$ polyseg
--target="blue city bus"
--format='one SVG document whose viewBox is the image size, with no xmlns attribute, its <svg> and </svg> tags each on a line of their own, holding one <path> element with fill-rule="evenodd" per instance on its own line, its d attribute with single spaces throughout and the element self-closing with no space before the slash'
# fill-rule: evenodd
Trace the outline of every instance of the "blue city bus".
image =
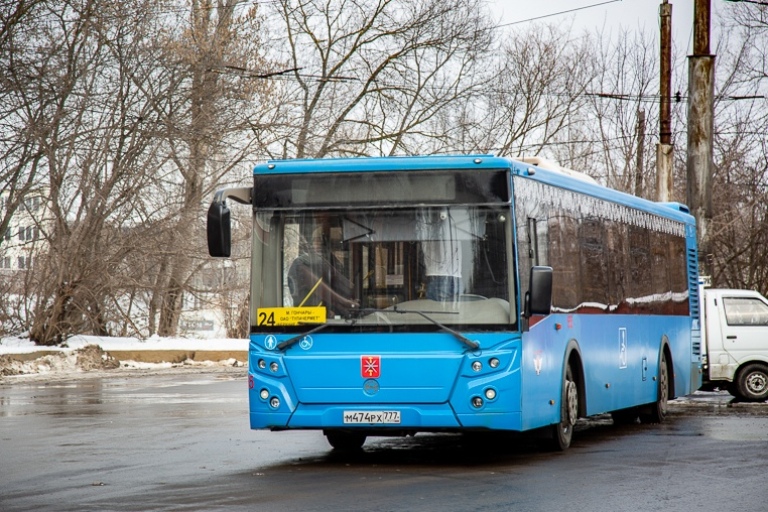
<svg viewBox="0 0 768 512">
<path fill-rule="evenodd" d="M 590 177 L 539 159 L 515 159 L 484 155 L 268 161 L 255 167 L 253 187 L 218 190 L 208 212 L 208 243 L 211 256 L 230 257 L 230 213 L 226 198 L 253 206 L 248 379 L 251 429 L 321 429 L 333 449 L 359 450 L 368 436 L 393 436 L 429 432 L 534 431 L 556 451 L 569 448 L 577 419 L 610 412 L 616 422 L 662 422 L 670 400 L 700 388 L 700 340 L 696 224 L 686 207 L 676 203 L 656 203 L 601 186 Z"/>
</svg>

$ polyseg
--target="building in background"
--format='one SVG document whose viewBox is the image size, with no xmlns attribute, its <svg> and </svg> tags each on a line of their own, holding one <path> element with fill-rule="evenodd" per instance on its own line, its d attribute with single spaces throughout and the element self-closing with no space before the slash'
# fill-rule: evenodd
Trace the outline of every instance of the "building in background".
<svg viewBox="0 0 768 512">
<path fill-rule="evenodd" d="M 44 250 L 45 240 L 43 233 L 45 228 L 47 205 L 43 192 L 28 195 L 15 213 L 8 227 L 2 235 L 2 241 L 0 245 L 0 271 L 7 277 L 14 276 L 20 271 L 25 271 L 34 267 L 36 255 Z M 8 197 L 7 192 L 1 192 L 0 197 L 0 212 L 5 210 Z"/>
</svg>

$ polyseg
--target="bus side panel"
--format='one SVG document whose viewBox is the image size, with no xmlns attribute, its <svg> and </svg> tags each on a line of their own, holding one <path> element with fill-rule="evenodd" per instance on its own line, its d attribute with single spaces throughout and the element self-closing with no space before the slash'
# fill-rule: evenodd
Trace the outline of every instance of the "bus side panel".
<svg viewBox="0 0 768 512">
<path fill-rule="evenodd" d="M 674 395 L 669 398 L 684 396 L 697 390 L 700 386 L 701 375 L 699 369 L 698 356 L 694 354 L 693 342 L 694 343 L 690 317 L 676 318 L 674 325 L 669 327 L 669 342 L 673 360 Z"/>
<path fill-rule="evenodd" d="M 659 350 L 666 335 L 672 357 L 676 395 L 690 393 L 688 367 L 691 356 L 689 317 L 622 315 L 551 315 L 537 323 L 523 336 L 522 391 L 524 429 L 536 428 L 558 422 L 566 351 L 570 345 L 576 347 L 583 369 L 583 396 L 586 401 L 586 415 L 588 416 L 654 402 L 658 395 L 658 372 Z"/>
<path fill-rule="evenodd" d="M 585 377 L 586 415 L 593 415 L 655 402 L 658 397 L 658 383 L 660 351 L 664 342 L 668 344 L 672 359 L 676 393 L 687 387 L 687 365 L 690 358 L 690 334 L 688 330 L 689 318 L 680 316 L 598 315 L 581 315 L 575 322 L 581 323 L 581 345 Z"/>
<path fill-rule="evenodd" d="M 531 326 L 530 330 L 522 334 L 522 429 L 527 430 L 555 423 L 560 419 L 560 410 L 562 378 L 563 374 L 565 350 L 569 340 L 563 329 L 565 315 L 550 315 Z"/>
</svg>

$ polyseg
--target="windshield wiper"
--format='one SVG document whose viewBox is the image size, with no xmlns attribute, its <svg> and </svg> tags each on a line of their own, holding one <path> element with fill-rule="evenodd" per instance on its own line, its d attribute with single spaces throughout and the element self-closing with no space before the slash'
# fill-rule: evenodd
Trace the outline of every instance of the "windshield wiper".
<svg viewBox="0 0 768 512">
<path fill-rule="evenodd" d="M 471 340 L 459 332 L 452 329 L 426 314 L 425 312 L 416 310 L 408 310 L 398 309 L 396 305 L 390 310 L 378 310 L 383 313 L 390 312 L 395 312 L 401 314 L 405 314 L 412 313 L 417 314 L 447 332 L 451 334 L 473 350 L 477 350 L 480 346 L 477 342 Z M 458 314 L 457 312 L 435 311 L 428 311 L 428 313 L 435 314 Z"/>
<path fill-rule="evenodd" d="M 399 309 L 395 305 L 393 309 L 383 310 L 368 308 L 355 309 L 354 314 L 351 314 L 345 319 L 354 324 L 356 319 L 361 315 L 371 313 L 388 313 L 392 312 L 400 314 L 407 314 L 412 313 L 418 315 L 452 335 L 473 350 L 477 350 L 480 346 L 477 342 L 471 340 L 459 332 L 454 330 L 429 316 L 425 313 L 436 314 L 458 314 L 457 312 L 437 311 L 429 311 L 425 312 L 415 310 Z M 283 341 L 277 345 L 277 349 L 284 350 L 290 347 L 309 335 L 320 331 L 327 327 L 330 323 L 325 323 L 319 325 L 308 331 Z"/>
</svg>

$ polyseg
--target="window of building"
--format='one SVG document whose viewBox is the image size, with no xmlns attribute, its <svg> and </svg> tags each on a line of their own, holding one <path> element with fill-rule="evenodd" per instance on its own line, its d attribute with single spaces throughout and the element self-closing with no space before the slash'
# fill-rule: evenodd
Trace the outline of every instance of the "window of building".
<svg viewBox="0 0 768 512">
<path fill-rule="evenodd" d="M 22 225 L 19 229 L 19 235 L 18 237 L 20 241 L 33 241 L 37 239 L 38 235 L 38 230 L 37 226 L 29 226 L 23 227 Z"/>
<path fill-rule="evenodd" d="M 39 209 L 41 202 L 41 198 L 38 196 L 34 196 L 25 198 L 24 202 L 28 211 L 31 212 L 35 212 Z"/>
</svg>

